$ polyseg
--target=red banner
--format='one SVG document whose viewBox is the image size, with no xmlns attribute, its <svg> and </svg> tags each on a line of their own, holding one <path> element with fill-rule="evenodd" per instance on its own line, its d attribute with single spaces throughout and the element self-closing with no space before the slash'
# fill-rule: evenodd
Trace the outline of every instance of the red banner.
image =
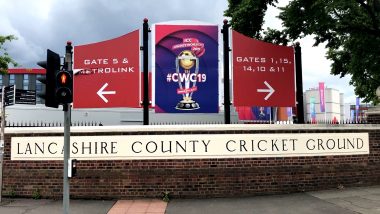
<svg viewBox="0 0 380 214">
<path fill-rule="evenodd" d="M 232 36 L 233 48 L 233 84 L 234 106 L 263 106 L 286 107 L 295 106 L 295 88 L 294 51 L 292 47 L 281 46 L 263 42 L 258 40 L 247 37 L 233 30 Z"/>
<path fill-rule="evenodd" d="M 325 87 L 324 82 L 319 82 L 319 89 L 320 105 L 320 110 L 321 112 L 325 112 Z"/>
<path fill-rule="evenodd" d="M 139 31 L 137 30 L 130 33 L 114 39 L 91 44 L 76 46 L 74 48 L 74 73 L 78 73 L 74 77 L 74 108 L 99 108 L 122 107 L 140 107 L 140 73 L 139 60 L 140 52 Z"/>
</svg>

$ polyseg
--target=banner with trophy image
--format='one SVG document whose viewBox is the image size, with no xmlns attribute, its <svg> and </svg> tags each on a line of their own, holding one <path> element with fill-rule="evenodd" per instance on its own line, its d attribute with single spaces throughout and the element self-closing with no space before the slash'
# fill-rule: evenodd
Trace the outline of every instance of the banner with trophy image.
<svg viewBox="0 0 380 214">
<path fill-rule="evenodd" d="M 155 27 L 155 109 L 156 113 L 218 113 L 219 108 L 218 105 L 218 27 L 215 25 L 185 25 L 157 24 Z"/>
</svg>

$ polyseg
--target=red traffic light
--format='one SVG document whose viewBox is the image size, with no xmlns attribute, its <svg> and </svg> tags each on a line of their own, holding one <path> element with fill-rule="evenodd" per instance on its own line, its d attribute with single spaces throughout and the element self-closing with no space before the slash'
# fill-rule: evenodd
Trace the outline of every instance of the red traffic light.
<svg viewBox="0 0 380 214">
<path fill-rule="evenodd" d="M 68 71 L 62 70 L 57 73 L 56 78 L 57 87 L 56 88 L 56 93 L 55 97 L 58 103 L 60 104 L 64 104 L 71 103 L 72 101 L 73 92 L 72 89 L 73 81 L 72 76 Z"/>
<path fill-rule="evenodd" d="M 59 78 L 60 83 L 63 85 L 65 85 L 67 80 L 67 74 L 65 73 L 61 73 L 60 77 Z"/>
<path fill-rule="evenodd" d="M 59 73 L 58 71 L 56 82 L 57 80 L 57 85 L 61 87 L 66 86 L 68 86 L 70 84 L 71 80 L 71 75 L 66 71 L 60 71 Z"/>
</svg>

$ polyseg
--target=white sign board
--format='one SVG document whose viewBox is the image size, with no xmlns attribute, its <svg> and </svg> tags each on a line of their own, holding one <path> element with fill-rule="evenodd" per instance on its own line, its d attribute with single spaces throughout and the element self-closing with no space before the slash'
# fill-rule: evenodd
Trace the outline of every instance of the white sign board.
<svg viewBox="0 0 380 214">
<path fill-rule="evenodd" d="M 286 134 L 217 134 L 175 135 L 127 135 L 105 136 L 71 136 L 71 158 L 75 158 L 79 160 L 112 160 L 147 159 L 190 159 L 213 158 L 245 158 L 278 157 L 315 156 L 346 155 L 356 155 L 369 154 L 369 140 L 368 133 L 302 133 L 298 134 L 292 133 Z M 47 136 L 49 137 L 12 137 L 11 142 L 11 160 L 63 160 L 63 137 Z"/>
</svg>

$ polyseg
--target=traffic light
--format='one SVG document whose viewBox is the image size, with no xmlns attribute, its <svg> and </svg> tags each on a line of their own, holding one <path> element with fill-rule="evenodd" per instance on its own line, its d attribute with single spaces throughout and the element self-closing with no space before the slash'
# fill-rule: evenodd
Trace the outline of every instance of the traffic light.
<svg viewBox="0 0 380 214">
<path fill-rule="evenodd" d="M 42 92 L 38 94 L 38 96 L 45 100 L 45 106 L 47 107 L 58 108 L 59 103 L 57 102 L 55 97 L 56 95 L 56 73 L 60 71 L 60 55 L 48 49 L 47 52 L 47 57 L 46 61 L 43 61 L 36 63 L 40 66 L 46 69 L 46 75 L 38 79 L 41 83 L 45 84 L 45 90 Z"/>
<path fill-rule="evenodd" d="M 62 70 L 58 72 L 56 76 L 56 88 L 55 93 L 56 101 L 60 104 L 67 104 L 72 102 L 73 100 L 73 83 L 72 72 Z"/>
</svg>

